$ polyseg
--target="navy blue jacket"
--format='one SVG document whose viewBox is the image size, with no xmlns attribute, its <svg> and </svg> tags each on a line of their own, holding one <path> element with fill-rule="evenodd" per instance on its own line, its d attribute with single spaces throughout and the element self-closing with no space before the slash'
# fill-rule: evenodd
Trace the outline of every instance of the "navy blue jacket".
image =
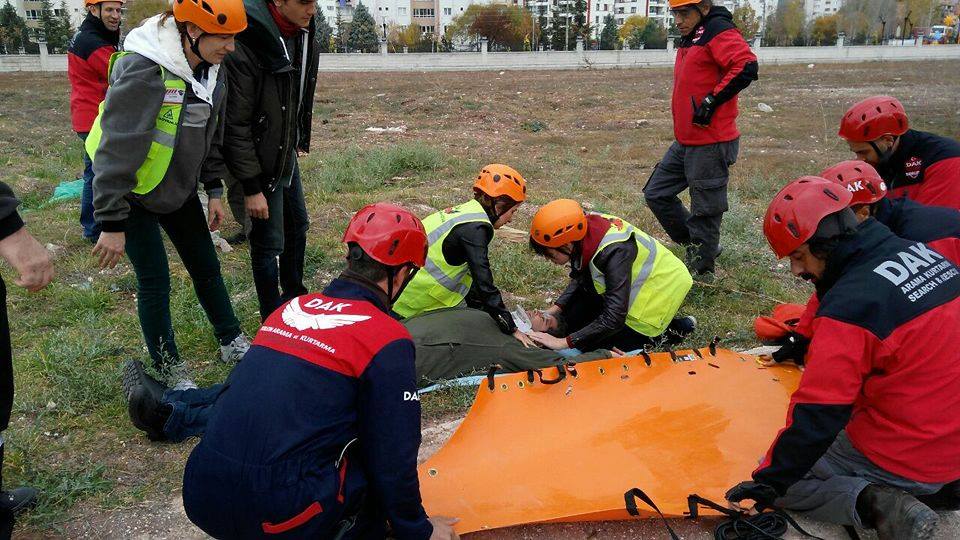
<svg viewBox="0 0 960 540">
<path fill-rule="evenodd" d="M 406 329 L 390 316 L 381 296 L 357 281 L 336 278 L 323 293 L 300 296 L 274 312 L 264 323 L 245 358 L 235 369 L 228 386 L 216 403 L 203 439 L 189 459 L 184 480 L 184 502 L 189 518 L 212 536 L 235 538 L 287 533 L 300 537 L 332 537 L 343 518 L 356 514 L 363 507 L 372 507 L 381 524 L 389 520 L 394 535 L 401 539 L 427 539 L 433 531 L 421 503 L 416 463 L 420 439 L 420 405 L 416 387 L 414 346 Z"/>
</svg>

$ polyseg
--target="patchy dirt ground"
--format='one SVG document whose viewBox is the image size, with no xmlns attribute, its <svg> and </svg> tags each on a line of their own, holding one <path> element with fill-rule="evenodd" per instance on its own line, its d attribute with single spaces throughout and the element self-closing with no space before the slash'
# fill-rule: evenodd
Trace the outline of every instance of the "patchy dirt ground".
<svg viewBox="0 0 960 540">
<path fill-rule="evenodd" d="M 339 233 L 352 211 L 375 200 L 392 200 L 423 214 L 465 199 L 467 183 L 481 165 L 498 160 L 518 168 L 530 182 L 531 202 L 520 209 L 513 226 L 523 231 L 538 205 L 558 196 L 575 196 L 597 209 L 613 211 L 666 242 L 665 235 L 642 202 L 641 188 L 672 139 L 669 69 L 611 71 L 329 74 L 320 79 L 311 155 L 302 161 L 307 202 L 312 223 L 307 256 L 308 288 L 319 289 L 341 265 Z M 144 358 L 134 304 L 135 280 L 127 263 L 110 273 L 97 272 L 76 224 L 76 203 L 46 204 L 58 182 L 76 177 L 80 164 L 79 141 L 69 128 L 68 87 L 64 74 L 0 74 L 0 159 L 5 175 L 23 200 L 26 220 L 41 242 L 57 245 L 58 280 L 46 292 L 30 296 L 11 286 L 8 291 L 18 388 L 13 422 L 8 432 L 4 483 L 29 483 L 42 488 L 41 506 L 23 516 L 17 538 L 200 538 L 183 514 L 179 491 L 183 465 L 191 445 L 151 445 L 129 423 L 118 387 L 119 366 L 128 358 Z M 778 300 L 803 300 L 810 292 L 770 256 L 759 233 L 759 219 L 770 196 L 785 182 L 851 156 L 836 134 L 836 123 L 848 104 L 874 93 L 893 93 L 903 100 L 916 127 L 960 138 L 955 79 L 955 62 L 906 63 L 761 67 L 761 79 L 741 96 L 741 154 L 731 177 L 731 211 L 724 220 L 724 251 L 716 284 L 693 289 L 684 308 L 701 322 L 697 340 L 720 334 L 730 343 L 747 346 L 752 340 L 751 320 Z M 204 385 L 222 381 L 229 368 L 215 362 L 217 350 L 181 265 L 171 256 L 174 290 L 172 306 L 179 346 Z M 498 248 L 491 261 L 509 300 L 534 305 L 544 302 L 562 286 L 563 273 L 529 257 L 521 243 Z M 660 523 L 644 522 L 536 525 L 476 534 L 474 538 L 663 538 Z M 244 329 L 253 334 L 259 322 L 246 247 L 221 256 L 225 277 Z M 439 396 L 424 399 L 424 456 L 438 450 L 469 406 L 469 399 Z M 710 538 L 710 525 L 676 522 L 683 538 Z M 949 515 L 942 538 L 960 538 L 956 515 Z M 844 538 L 839 531 L 806 524 L 826 538 Z M 396 128 L 394 133 L 371 133 L 367 127 Z"/>
</svg>

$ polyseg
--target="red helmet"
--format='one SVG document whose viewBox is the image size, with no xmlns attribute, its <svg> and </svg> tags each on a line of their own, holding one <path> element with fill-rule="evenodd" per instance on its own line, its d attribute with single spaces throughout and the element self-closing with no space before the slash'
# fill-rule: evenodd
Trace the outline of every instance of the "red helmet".
<svg viewBox="0 0 960 540">
<path fill-rule="evenodd" d="M 837 164 L 823 171 L 820 176 L 824 178 L 844 185 L 852 195 L 851 206 L 874 203 L 884 198 L 887 192 L 887 187 L 884 181 L 874 167 L 865 162 L 856 160 L 849 160 Z"/>
<path fill-rule="evenodd" d="M 778 192 L 769 206 L 764 219 L 763 230 L 770 246 L 778 258 L 784 258 L 810 239 L 815 233 L 822 219 L 828 215 L 847 208 L 852 200 L 852 194 L 835 183 L 820 177 L 804 176 L 790 183 Z"/>
<path fill-rule="evenodd" d="M 356 243 L 371 258 L 387 266 L 401 266 L 409 263 L 422 268 L 425 263 L 427 247 L 427 237 L 421 221 L 412 213 L 396 205 L 381 202 L 366 206 L 353 216 L 343 236 L 343 243 Z"/>
<path fill-rule="evenodd" d="M 901 136 L 909 129 L 909 122 L 903 106 L 897 99 L 889 96 L 875 96 L 862 101 L 854 105 L 847 111 L 842 120 L 839 132 L 840 137 L 852 142 L 872 142 L 886 135 Z"/>
</svg>

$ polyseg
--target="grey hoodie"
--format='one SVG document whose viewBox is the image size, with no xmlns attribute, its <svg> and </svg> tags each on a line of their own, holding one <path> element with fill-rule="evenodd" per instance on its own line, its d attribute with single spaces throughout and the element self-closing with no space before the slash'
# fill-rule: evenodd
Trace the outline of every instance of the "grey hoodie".
<svg viewBox="0 0 960 540">
<path fill-rule="evenodd" d="M 161 24 L 161 15 L 146 20 L 126 37 L 124 49 L 132 53 L 116 61 L 111 74 L 101 122 L 102 136 L 93 167 L 95 176 L 93 182 L 95 217 L 106 232 L 124 231 L 130 204 L 137 204 L 154 213 L 163 214 L 177 210 L 196 193 L 198 181 L 202 182 L 209 196 L 217 199 L 222 191 L 222 179 L 226 172 L 220 148 L 223 135 L 222 119 L 225 115 L 226 87 L 225 74 L 216 66 L 210 67 L 206 81 L 196 80 L 184 55 L 180 36 L 172 16 Z M 158 114 L 165 96 L 165 87 L 159 66 L 187 83 L 172 160 L 165 176 L 158 186 L 144 196 L 131 193 L 137 183 L 135 173 L 145 160 L 151 144 Z"/>
</svg>

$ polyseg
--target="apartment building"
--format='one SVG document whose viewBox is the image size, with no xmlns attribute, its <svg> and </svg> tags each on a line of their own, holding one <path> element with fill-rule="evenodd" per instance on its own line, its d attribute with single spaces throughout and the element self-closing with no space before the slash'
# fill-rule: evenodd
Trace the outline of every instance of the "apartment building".
<svg viewBox="0 0 960 540">
<path fill-rule="evenodd" d="M 42 2 L 34 0 L 9 0 L 11 4 L 19 15 L 24 18 L 28 27 L 33 29 L 39 28 L 42 11 Z M 51 6 L 57 16 L 61 15 L 65 8 L 69 15 L 74 28 L 78 27 L 82 22 L 86 15 L 86 10 L 84 0 L 66 0 L 62 5 L 60 0 L 50 0 Z"/>
</svg>

